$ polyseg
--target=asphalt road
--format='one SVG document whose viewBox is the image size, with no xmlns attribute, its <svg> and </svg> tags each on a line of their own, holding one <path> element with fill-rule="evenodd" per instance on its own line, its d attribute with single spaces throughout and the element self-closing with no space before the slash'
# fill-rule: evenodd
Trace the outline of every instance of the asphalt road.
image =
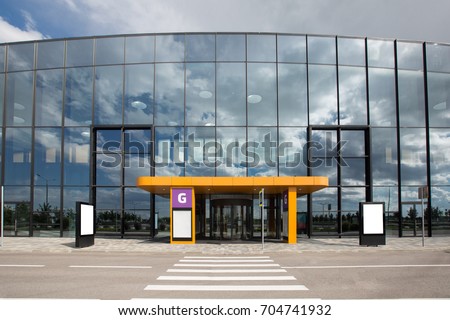
<svg viewBox="0 0 450 320">
<path fill-rule="evenodd" d="M 272 253 L 250 256 L 215 256 L 174 253 L 101 253 L 97 252 L 47 253 L 22 253 L 0 252 L 0 298 L 98 299 L 169 298 L 222 298 L 237 299 L 244 298 L 261 299 L 314 298 L 329 299 L 389 299 L 412 298 L 450 298 L 450 251 L 424 251 L 335 252 L 283 253 Z"/>
</svg>

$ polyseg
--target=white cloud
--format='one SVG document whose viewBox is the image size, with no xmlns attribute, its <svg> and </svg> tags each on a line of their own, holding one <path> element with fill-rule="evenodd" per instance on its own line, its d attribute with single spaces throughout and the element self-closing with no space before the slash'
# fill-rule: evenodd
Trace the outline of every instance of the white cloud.
<svg viewBox="0 0 450 320">
<path fill-rule="evenodd" d="M 25 41 L 32 40 L 37 40 L 47 38 L 43 34 L 36 30 L 35 23 L 30 14 L 24 11 L 23 13 L 25 20 L 25 28 L 24 30 L 12 25 L 6 21 L 3 17 L 0 17 L 0 43 L 7 42 Z"/>
</svg>

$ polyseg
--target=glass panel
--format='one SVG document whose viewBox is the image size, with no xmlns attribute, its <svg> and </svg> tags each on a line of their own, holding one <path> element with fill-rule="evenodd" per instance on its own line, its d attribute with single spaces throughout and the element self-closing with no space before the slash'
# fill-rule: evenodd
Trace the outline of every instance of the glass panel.
<svg viewBox="0 0 450 320">
<path fill-rule="evenodd" d="M 127 124 L 153 124 L 153 101 L 154 97 L 153 93 L 154 71 L 154 65 L 129 65 L 125 67 L 125 99 L 124 122 Z"/>
<path fill-rule="evenodd" d="M 214 127 L 189 127 L 187 130 L 187 151 L 186 176 L 214 176 L 215 174 L 217 147 L 215 143 L 215 132 Z"/>
<path fill-rule="evenodd" d="M 126 38 L 126 48 L 125 63 L 137 63 L 154 62 L 154 36 L 131 36 Z"/>
<path fill-rule="evenodd" d="M 160 64 L 155 66 L 156 77 L 155 90 L 155 124 L 174 126 L 184 124 L 184 98 L 185 92 L 184 87 L 185 65 L 181 63 L 176 63 L 172 64 Z"/>
<path fill-rule="evenodd" d="M 365 68 L 347 67 L 339 67 L 339 106 L 340 110 L 339 115 L 341 125 L 367 125 L 367 105 L 366 82 L 366 73 Z"/>
<path fill-rule="evenodd" d="M 0 124 L 3 125 L 4 106 L 4 92 L 5 80 L 5 76 L 4 74 L 0 74 Z"/>
<path fill-rule="evenodd" d="M 5 197 L 4 228 L 5 235 L 16 236 L 29 236 L 31 209 L 32 211 L 30 200 L 30 187 L 20 186 L 22 187 L 5 187 L 4 192 Z"/>
<path fill-rule="evenodd" d="M 148 155 L 138 153 L 140 154 L 126 154 L 124 157 L 125 162 L 124 165 L 124 184 L 128 186 L 136 186 L 136 179 L 141 176 L 151 176 L 150 165 L 150 160 Z"/>
<path fill-rule="evenodd" d="M 55 129 L 50 128 L 46 129 L 35 129 L 35 144 L 34 163 L 35 185 L 59 185 L 61 181 L 61 129 Z"/>
<path fill-rule="evenodd" d="M 309 142 L 308 156 L 310 159 L 310 165 L 313 171 L 313 175 L 320 176 L 329 176 L 329 185 L 337 185 L 337 166 L 338 164 L 337 131 L 328 131 L 316 130 L 312 132 L 312 136 Z"/>
<path fill-rule="evenodd" d="M 33 72 L 21 72 L 19 73 L 12 73 L 8 75 L 6 94 L 6 103 L 7 115 L 6 124 L 16 126 L 32 126 L 33 102 Z"/>
<path fill-rule="evenodd" d="M 51 41 L 49 42 L 39 42 L 38 46 L 37 69 L 56 68 L 60 68 L 64 66 L 64 47 L 65 41 Z"/>
<path fill-rule="evenodd" d="M 159 231 L 159 235 L 162 236 L 169 236 L 170 228 L 170 200 L 168 197 L 156 196 L 155 199 L 155 218 L 157 222 L 157 228 Z"/>
<path fill-rule="evenodd" d="M 5 158 L 5 185 L 30 185 L 31 181 L 30 177 L 31 169 L 31 152 L 32 138 L 31 129 L 27 128 L 6 128 L 6 135 Z"/>
<path fill-rule="evenodd" d="M 73 40 L 67 41 L 67 48 L 66 67 L 83 66 L 91 66 L 93 63 L 93 39 L 82 39 L 80 40 Z"/>
<path fill-rule="evenodd" d="M 397 42 L 397 60 L 398 68 L 400 69 L 423 70 L 423 48 L 422 44 L 418 43 Z"/>
<path fill-rule="evenodd" d="M 16 71 L 27 70 L 32 70 L 34 65 L 34 43 L 24 43 L 22 44 L 17 44 L 9 45 L 8 56 L 8 72 Z"/>
<path fill-rule="evenodd" d="M 401 187 L 401 195 L 402 201 L 401 205 L 402 223 L 402 236 L 422 236 L 422 218 L 423 214 L 420 202 L 417 197 L 418 197 L 418 187 Z M 428 222 L 425 218 L 425 230 L 429 229 L 428 228 Z"/>
<path fill-rule="evenodd" d="M 277 40 L 278 48 L 278 62 L 306 63 L 306 41 L 305 36 L 279 35 Z"/>
<path fill-rule="evenodd" d="M 314 235 L 320 235 L 337 234 L 338 230 L 337 225 L 337 188 L 326 188 L 312 194 L 312 217 L 313 229 L 312 231 Z"/>
<path fill-rule="evenodd" d="M 246 129 L 243 127 L 233 127 L 221 128 L 217 127 L 217 140 L 218 144 L 217 157 L 217 176 L 246 176 L 245 154 L 246 134 Z"/>
<path fill-rule="evenodd" d="M 372 162 L 372 169 L 373 185 L 393 185 L 398 183 L 397 176 L 397 166 L 398 162 L 397 147 L 397 134 L 395 128 L 373 128 L 371 134 L 372 143 L 371 148 L 372 154 L 371 158 Z"/>
<path fill-rule="evenodd" d="M 276 37 L 273 35 L 247 35 L 247 61 L 270 62 L 276 62 Z"/>
<path fill-rule="evenodd" d="M 6 46 L 0 46 L 0 72 L 5 72 L 5 61 L 6 53 L 5 55 L 6 50 Z"/>
<path fill-rule="evenodd" d="M 76 208 L 76 202 L 79 201 L 85 202 L 89 202 L 89 187 L 64 187 L 63 192 L 63 225 L 64 237 L 75 237 L 75 230 Z"/>
<path fill-rule="evenodd" d="M 96 152 L 106 152 L 121 153 L 122 148 L 121 135 L 121 130 L 97 130 L 96 143 Z"/>
<path fill-rule="evenodd" d="M 398 236 L 399 224 L 399 218 L 398 195 L 398 188 L 397 184 L 392 186 L 384 187 L 377 187 L 373 188 L 373 202 L 385 202 L 386 229 L 386 234 L 389 235 Z"/>
<path fill-rule="evenodd" d="M 217 61 L 245 61 L 245 52 L 246 48 L 245 41 L 245 35 L 225 34 L 221 34 L 216 36 L 217 56 Z"/>
<path fill-rule="evenodd" d="M 80 68 L 66 69 L 66 82 L 64 106 L 65 120 L 65 126 L 82 126 L 91 125 L 92 121 L 92 107 L 93 85 L 93 69 L 90 67 L 86 68 Z"/>
<path fill-rule="evenodd" d="M 398 73 L 398 85 L 399 107 L 400 126 L 425 126 L 425 104 L 424 85 L 423 72 L 419 71 L 400 71 Z"/>
<path fill-rule="evenodd" d="M 215 125 L 215 65 L 211 63 L 194 63 L 186 65 L 186 119 L 187 125 L 194 125 L 211 126 Z"/>
<path fill-rule="evenodd" d="M 359 235 L 359 203 L 366 201 L 366 188 L 341 188 L 341 199 L 342 203 L 341 214 L 341 218 L 340 216 L 342 226 L 340 232 L 344 235 Z"/>
<path fill-rule="evenodd" d="M 438 235 L 450 235 L 450 187 L 431 187 L 432 218 L 432 228 L 433 236 Z"/>
<path fill-rule="evenodd" d="M 180 62 L 184 61 L 185 53 L 185 39 L 184 35 L 161 35 L 156 37 L 156 59 L 155 57 L 156 62 Z"/>
<path fill-rule="evenodd" d="M 122 124 L 122 110 L 123 88 L 123 66 L 113 66 L 111 67 L 96 67 L 95 97 L 94 102 L 95 124 Z"/>
<path fill-rule="evenodd" d="M 89 185 L 90 169 L 89 162 L 90 164 L 90 132 L 89 128 L 71 128 L 65 129 L 64 136 L 64 184 L 69 185 Z"/>
<path fill-rule="evenodd" d="M 286 64 L 278 64 L 278 91 L 279 95 L 278 104 L 278 108 L 279 126 L 305 126 L 308 124 L 307 111 L 307 86 L 306 65 Z"/>
<path fill-rule="evenodd" d="M 310 124 L 316 124 L 320 125 L 331 124 L 337 124 L 337 96 L 336 73 L 336 68 L 333 66 L 327 66 L 309 65 L 309 79 L 310 109 L 309 120 Z"/>
<path fill-rule="evenodd" d="M 246 125 L 246 68 L 245 64 L 237 63 L 217 63 L 217 70 L 217 125 Z"/>
<path fill-rule="evenodd" d="M 36 113 L 35 126 L 61 126 L 62 120 L 62 110 L 63 88 L 63 70 L 57 69 L 55 70 L 37 71 L 36 82 L 36 94 L 35 99 Z"/>
<path fill-rule="evenodd" d="M 215 61 L 215 35 L 211 34 L 198 34 L 194 35 L 186 35 L 186 61 Z"/>
<path fill-rule="evenodd" d="M 345 157 L 341 163 L 341 185 L 348 186 L 362 186 L 366 185 L 365 167 L 365 163 L 366 159 L 364 158 L 353 158 Z"/>
<path fill-rule="evenodd" d="M 184 176 L 185 142 L 183 129 L 176 127 L 172 127 L 166 128 L 160 127 L 155 129 L 155 176 Z"/>
<path fill-rule="evenodd" d="M 121 188 L 96 188 L 96 208 L 97 228 L 97 232 L 120 232 L 121 228 L 121 194 Z"/>
<path fill-rule="evenodd" d="M 338 61 L 339 65 L 365 66 L 366 55 L 365 54 L 365 39 L 342 38 L 338 38 Z"/>
<path fill-rule="evenodd" d="M 430 152 L 431 162 L 430 166 L 431 176 L 431 185 L 450 185 L 450 175 L 448 174 L 450 171 L 450 158 L 448 155 L 448 150 L 450 150 L 450 134 L 448 129 L 430 129 L 429 136 L 430 134 Z M 450 200 L 450 196 L 446 199 Z"/>
<path fill-rule="evenodd" d="M 121 168 L 122 160 L 122 155 L 119 153 L 98 153 L 96 156 L 96 185 L 107 186 L 116 186 L 122 184 L 121 174 L 122 172 Z"/>
<path fill-rule="evenodd" d="M 277 151 L 277 128 L 248 128 L 248 142 L 242 150 L 246 151 L 246 161 L 248 169 L 248 176 L 277 176 L 277 161 L 278 154 Z"/>
<path fill-rule="evenodd" d="M 95 62 L 97 65 L 112 64 L 123 64 L 124 60 L 124 38 L 121 37 L 117 38 L 100 38 L 96 39 L 95 58 Z"/>
<path fill-rule="evenodd" d="M 248 125 L 255 126 L 271 126 L 277 124 L 277 107 L 276 64 L 248 64 L 248 81 L 247 85 L 248 95 L 247 100 L 248 104 Z"/>
<path fill-rule="evenodd" d="M 396 110 L 395 77 L 394 70 L 369 68 L 369 106 L 370 122 L 372 125 L 383 126 L 396 126 Z"/>
<path fill-rule="evenodd" d="M 147 154 L 151 153 L 152 149 L 151 138 L 151 129 L 145 130 L 135 129 L 137 130 L 126 130 L 124 133 L 124 152 L 126 153 L 143 154 Z M 111 131 L 115 133 L 119 131 Z M 116 141 L 120 141 L 120 139 Z"/>
<path fill-rule="evenodd" d="M 279 176 L 307 176 L 307 162 L 304 155 L 304 147 L 306 146 L 307 140 L 306 128 L 283 128 L 279 127 L 279 145 L 278 149 L 279 159 Z"/>
<path fill-rule="evenodd" d="M 427 63 L 428 71 L 443 72 L 450 72 L 450 45 L 431 44 L 427 44 L 426 51 L 427 49 Z"/>
<path fill-rule="evenodd" d="M 145 209 L 146 210 L 150 210 L 150 193 L 144 190 L 137 188 L 125 188 L 124 191 L 124 208 L 127 209 L 133 209 L 133 210 L 137 209 L 141 210 Z"/>
<path fill-rule="evenodd" d="M 367 40 L 368 46 L 368 67 L 377 67 L 394 68 L 394 41 L 376 40 Z"/>
<path fill-rule="evenodd" d="M 33 221 L 33 237 L 60 237 L 60 231 L 61 220 L 60 209 L 60 187 L 50 187 L 43 186 L 39 187 L 35 187 L 34 190 Z"/>
<path fill-rule="evenodd" d="M 341 131 L 341 138 L 340 138 L 342 145 L 340 151 L 341 155 L 345 158 L 346 157 L 363 157 L 366 155 L 365 146 L 365 132 L 361 130 L 356 131 Z"/>
<path fill-rule="evenodd" d="M 331 64 L 336 64 L 336 42 L 335 38 L 327 37 L 308 37 L 308 63 Z"/>
<path fill-rule="evenodd" d="M 402 185 L 426 185 L 427 180 L 426 161 L 427 163 L 426 154 L 426 138 L 425 129 L 419 128 L 409 128 L 411 129 L 400 128 L 400 135 L 401 157 L 401 173 Z"/>
<path fill-rule="evenodd" d="M 450 124 L 450 114 L 449 110 L 450 106 L 450 74 L 428 73 L 428 86 L 429 122 L 431 127 L 448 127 Z"/>
</svg>

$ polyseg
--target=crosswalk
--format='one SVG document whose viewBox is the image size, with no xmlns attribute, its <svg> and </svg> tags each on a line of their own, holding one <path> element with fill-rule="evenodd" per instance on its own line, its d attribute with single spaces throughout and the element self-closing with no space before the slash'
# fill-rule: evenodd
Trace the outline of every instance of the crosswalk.
<svg viewBox="0 0 450 320">
<path fill-rule="evenodd" d="M 288 275 L 286 269 L 281 268 L 281 266 L 268 256 L 186 256 L 173 265 L 173 267 L 166 270 L 165 274 L 161 275 L 156 279 L 156 283 L 147 285 L 144 290 L 151 291 L 302 291 L 309 290 L 304 285 L 298 284 L 298 280 L 292 275 Z"/>
</svg>

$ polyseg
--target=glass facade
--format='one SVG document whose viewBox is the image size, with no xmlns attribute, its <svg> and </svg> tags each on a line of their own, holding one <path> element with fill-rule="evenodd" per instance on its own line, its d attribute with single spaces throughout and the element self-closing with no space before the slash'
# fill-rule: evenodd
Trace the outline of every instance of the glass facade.
<svg viewBox="0 0 450 320">
<path fill-rule="evenodd" d="M 169 202 L 167 198 L 142 191 L 134 186 L 138 176 L 328 176 L 330 188 L 298 198 L 298 232 L 310 235 L 358 235 L 359 202 L 378 201 L 385 203 L 388 235 L 397 236 L 421 236 L 418 188 L 426 185 L 429 190 L 425 213 L 427 235 L 450 235 L 450 110 L 450 45 L 375 39 L 287 34 L 201 33 L 195 34 L 152 34 L 113 36 L 0 44 L 0 180 L 5 189 L 5 234 L 11 236 L 74 236 L 75 201 L 91 201 L 96 205 L 97 233 L 118 236 L 152 236 L 169 228 Z M 228 195 L 198 195 L 203 220 L 198 223 L 203 236 L 213 238 L 229 207 L 216 205 Z M 258 234 L 255 206 L 244 202 L 227 216 L 240 218 L 247 231 L 228 235 Z M 267 199 L 271 209 L 268 216 L 279 217 L 281 197 Z M 279 227 L 275 226 L 267 232 L 279 236 Z M 255 201 L 257 194 L 243 198 Z"/>
</svg>

